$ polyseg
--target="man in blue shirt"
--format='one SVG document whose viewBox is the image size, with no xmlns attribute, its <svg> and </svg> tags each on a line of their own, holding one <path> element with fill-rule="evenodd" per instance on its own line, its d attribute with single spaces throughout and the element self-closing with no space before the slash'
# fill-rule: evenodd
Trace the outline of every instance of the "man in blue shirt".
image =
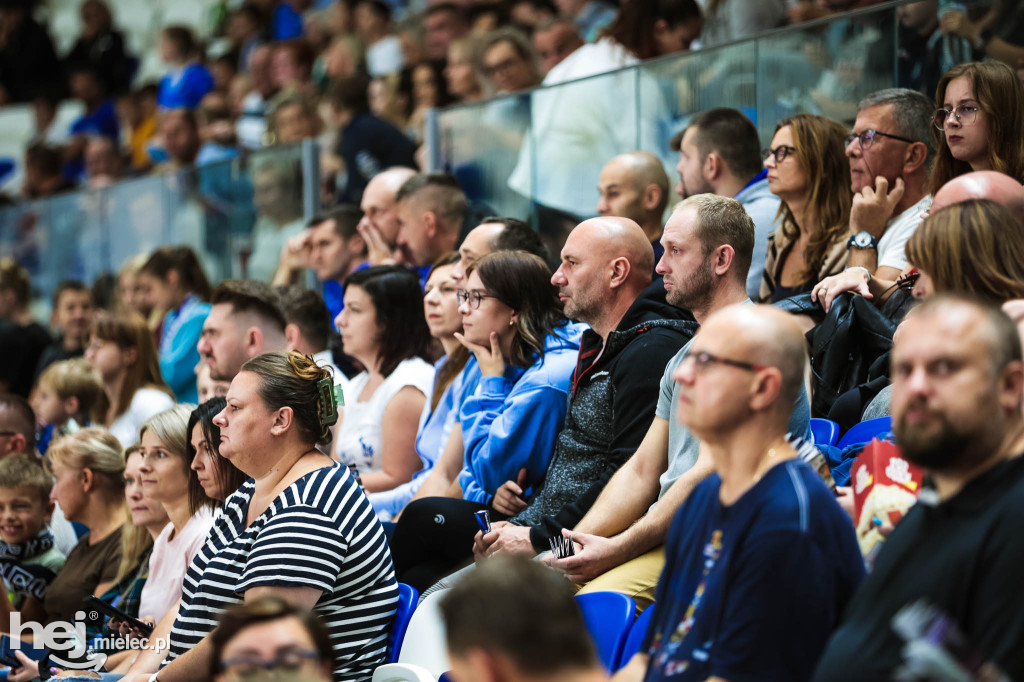
<svg viewBox="0 0 1024 682">
<path fill-rule="evenodd" d="M 808 680 L 829 636 L 865 571 L 851 523 L 818 473 L 801 460 L 803 444 L 786 438 L 787 424 L 802 386 L 806 355 L 802 333 L 787 315 L 768 306 L 730 306 L 708 317 L 673 377 L 680 387 L 675 415 L 708 449 L 716 472 L 694 489 L 673 522 L 666 548 L 666 567 L 659 584 L 654 616 L 642 649 L 629 664 L 623 679 L 666 680 Z"/>
</svg>

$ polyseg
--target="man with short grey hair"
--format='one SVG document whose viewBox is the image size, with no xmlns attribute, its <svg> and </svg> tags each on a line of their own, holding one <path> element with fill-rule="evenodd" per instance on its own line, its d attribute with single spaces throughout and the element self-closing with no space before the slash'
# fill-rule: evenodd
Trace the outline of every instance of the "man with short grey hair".
<svg viewBox="0 0 1024 682">
<path fill-rule="evenodd" d="M 847 137 L 846 154 L 850 162 L 851 186 L 854 196 L 850 219 L 849 268 L 862 268 L 879 279 L 894 280 L 906 265 L 905 244 L 921 222 L 921 214 L 930 207 L 932 198 L 927 189 L 928 170 L 934 151 L 931 140 L 931 124 L 934 105 L 930 99 L 920 93 L 908 89 L 892 88 L 872 93 L 860 102 L 852 133 Z"/>
</svg>

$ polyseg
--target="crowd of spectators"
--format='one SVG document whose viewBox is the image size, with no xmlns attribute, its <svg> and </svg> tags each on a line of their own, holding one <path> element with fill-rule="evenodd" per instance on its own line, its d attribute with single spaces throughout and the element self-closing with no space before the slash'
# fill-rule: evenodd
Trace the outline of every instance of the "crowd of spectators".
<svg viewBox="0 0 1024 682">
<path fill-rule="evenodd" d="M 126 260 L 109 290 L 68 279 L 54 288 L 48 326 L 36 319 L 29 271 L 11 257 L 0 261 L 0 624 L 48 657 L 36 661 L 20 650 L 7 679 L 17 682 L 93 665 L 130 682 L 246 678 L 263 669 L 286 668 L 308 679 L 369 680 L 385 657 L 402 581 L 426 595 L 442 591 L 452 678 L 605 680 L 571 595 L 617 591 L 651 614 L 643 644 L 614 679 L 776 680 L 1009 679 L 1024 677 L 1024 607 L 1014 581 L 1024 556 L 1024 83 L 1004 60 L 962 61 L 936 73 L 934 95 L 891 86 L 860 99 L 849 124 L 805 112 L 780 118 L 764 151 L 754 124 L 736 108 L 699 111 L 664 141 L 678 156 L 676 188 L 655 155 L 637 150 L 601 158 L 597 202 L 561 236 L 538 233 L 519 216 L 480 216 L 454 175 L 415 170 L 415 110 L 532 87 L 564 70 L 563 77 L 742 36 L 756 29 L 821 14 L 818 3 L 575 2 L 429 6 L 418 22 L 393 22 L 391 6 L 372 0 L 333 4 L 324 16 L 308 2 L 241 5 L 226 18 L 230 49 L 211 62 L 187 29 L 165 27 L 159 49 L 171 70 L 159 84 L 114 103 L 103 94 L 126 86 L 104 4 L 83 4 L 84 35 L 65 74 L 87 113 L 62 149 L 34 142 L 36 197 L 66 182 L 69 164 L 81 163 L 89 182 L 115 180 L 158 133 L 168 169 L 235 154 L 246 139 L 290 142 L 323 133 L 322 103 L 341 134 L 334 147 L 345 176 L 325 210 L 305 222 L 293 178 L 271 164 L 252 171 L 259 214 L 243 279 L 218 278 L 200 243 L 166 245 Z M 845 430 L 875 415 L 890 415 L 895 452 L 883 474 L 911 490 L 872 519 L 859 518 L 869 477 L 852 469 L 882 446 L 817 442 L 810 420 L 828 418 Z M 74 623 L 89 596 L 117 606 L 124 619 L 85 618 L 90 650 L 70 660 L 20 624 Z M 944 36 L 961 32 L 975 50 L 1011 55 L 1015 37 L 994 37 L 994 22 L 1020 15 L 1002 8 L 993 18 L 943 15 Z M 130 111 L 130 147 L 99 133 Z M 937 665 L 957 656 L 964 674 L 944 678 Z M 406 106 L 369 110 L 409 87 Z M 870 551 L 859 542 L 865 524 L 880 540 Z M 512 23 L 533 23 L 535 47 Z M 42 31 L 16 2 L 21 23 Z"/>
</svg>

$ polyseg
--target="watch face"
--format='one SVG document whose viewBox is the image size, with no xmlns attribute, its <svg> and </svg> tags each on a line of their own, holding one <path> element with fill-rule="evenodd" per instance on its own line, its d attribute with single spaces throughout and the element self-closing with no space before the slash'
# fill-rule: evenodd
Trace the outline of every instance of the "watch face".
<svg viewBox="0 0 1024 682">
<path fill-rule="evenodd" d="M 858 233 L 855 237 L 855 244 L 859 247 L 865 247 L 870 246 L 871 242 L 870 235 L 863 233 Z"/>
</svg>

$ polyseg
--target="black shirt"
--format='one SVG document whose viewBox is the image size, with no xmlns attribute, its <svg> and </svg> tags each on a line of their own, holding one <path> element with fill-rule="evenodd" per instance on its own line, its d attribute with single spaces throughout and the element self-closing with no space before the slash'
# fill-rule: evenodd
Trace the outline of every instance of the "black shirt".
<svg viewBox="0 0 1024 682">
<path fill-rule="evenodd" d="M 823 655 L 813 679 L 820 682 L 836 680 L 889 680 L 900 663 L 902 642 L 892 630 L 892 618 L 902 607 L 922 599 L 942 610 L 957 623 L 974 650 L 1000 666 L 1011 679 L 1024 679 L 1024 595 L 1020 580 L 1024 569 L 1024 456 L 997 464 L 967 484 L 957 495 L 934 506 L 920 500 L 889 537 L 875 563 L 875 567 L 856 594 Z"/>
<path fill-rule="evenodd" d="M 21 326 L 9 320 L 0 320 L 0 381 L 6 384 L 9 392 L 28 398 L 32 386 L 36 368 L 42 352 L 51 342 L 51 338 L 46 329 L 36 322 Z"/>
</svg>

